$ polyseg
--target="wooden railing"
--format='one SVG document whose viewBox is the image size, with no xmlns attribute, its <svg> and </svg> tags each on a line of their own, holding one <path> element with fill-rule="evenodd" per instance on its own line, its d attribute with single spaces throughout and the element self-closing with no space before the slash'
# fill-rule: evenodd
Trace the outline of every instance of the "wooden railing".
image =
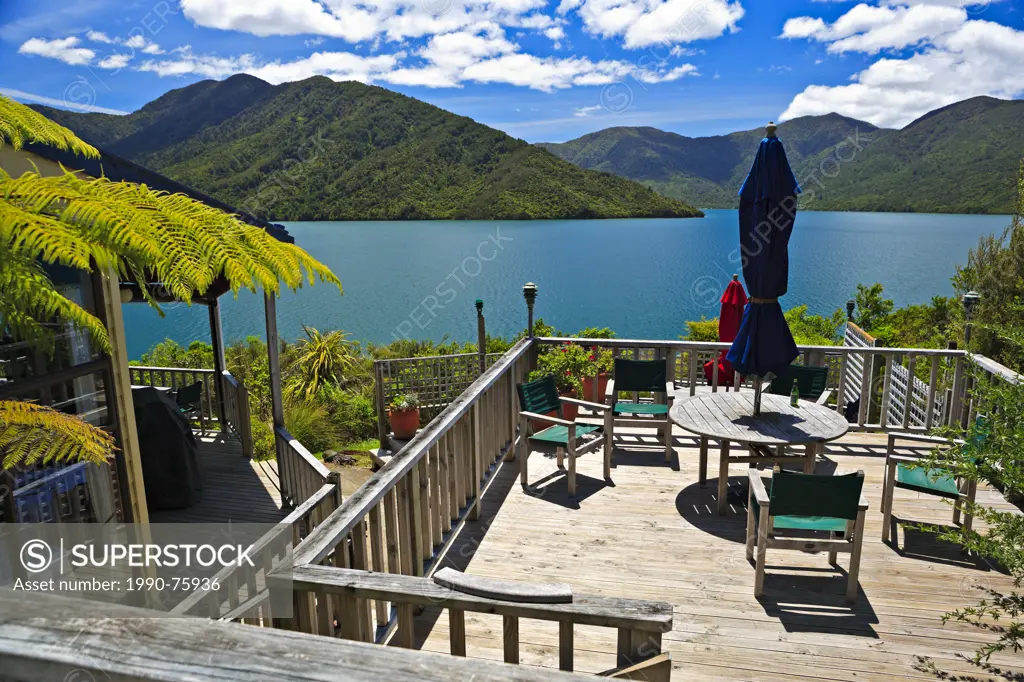
<svg viewBox="0 0 1024 682">
<path fill-rule="evenodd" d="M 307 499 L 330 480 L 330 472 L 324 464 L 313 455 L 283 427 L 278 427 L 275 431 L 275 438 L 277 461 L 283 503 L 295 506 Z"/>
<path fill-rule="evenodd" d="M 219 587 L 208 590 L 197 590 L 171 609 L 171 613 L 183 615 L 195 615 L 228 620 L 239 620 L 250 624 L 270 626 L 274 617 L 267 587 L 267 576 L 290 557 L 290 550 L 297 546 L 318 525 L 340 506 L 341 500 L 340 480 L 336 474 L 330 474 L 330 480 L 293 509 L 289 515 L 253 544 L 248 553 L 256 567 L 226 566 L 210 580 Z"/>
<path fill-rule="evenodd" d="M 926 431 L 935 427 L 961 423 L 963 414 L 967 353 L 957 350 L 870 347 L 860 348 L 841 346 L 798 346 L 801 355 L 796 362 L 808 365 L 829 367 L 828 384 L 841 398 L 832 406 L 839 412 L 845 412 L 849 400 L 841 397 L 855 395 L 861 400 L 851 425 L 852 430 L 891 431 Z M 555 345 L 570 342 L 610 349 L 619 357 L 666 360 L 670 377 L 683 394 L 695 395 L 698 390 L 745 390 L 751 386 L 736 375 L 733 384 L 727 386 L 718 379 L 717 362 L 713 364 L 712 381 L 708 384 L 702 366 L 730 347 L 728 343 L 649 340 L 552 338 L 537 339 L 541 345 Z M 927 377 L 924 381 L 925 390 L 914 391 L 898 416 L 890 408 L 895 367 L 901 367 L 910 375 Z M 871 368 L 873 364 L 879 368 L 877 373 L 863 372 L 857 385 L 851 380 L 854 373 L 847 370 L 856 363 Z M 945 409 L 937 412 L 936 404 L 944 405 Z M 582 396 L 591 400 L 594 396 Z"/>
<path fill-rule="evenodd" d="M 435 417 L 469 386 L 480 374 L 479 353 L 378 360 L 374 361 L 375 396 L 378 416 L 378 436 L 382 444 L 386 442 L 388 433 L 387 408 L 393 398 L 399 395 L 415 394 L 419 400 L 421 424 L 425 424 Z M 501 357 L 500 353 L 486 354 L 486 366 L 490 366 Z"/>
<path fill-rule="evenodd" d="M 211 369 L 201 369 L 143 366 L 129 366 L 131 384 L 138 386 L 149 386 L 169 388 L 173 390 L 199 382 L 203 385 L 200 407 L 202 417 L 206 420 L 214 421 L 220 418 L 216 392 L 215 370 Z"/>
<path fill-rule="evenodd" d="M 393 606 L 399 615 L 395 643 L 408 649 L 413 646 L 413 617 L 415 607 L 444 607 L 449 613 L 450 655 L 466 657 L 466 612 L 501 615 L 503 620 L 504 662 L 520 664 L 519 619 L 551 621 L 559 624 L 558 646 L 560 670 L 572 671 L 574 667 L 574 629 L 578 625 L 614 628 L 618 631 L 616 667 L 626 668 L 661 654 L 662 634 L 671 631 L 673 608 L 669 603 L 596 596 L 573 595 L 569 603 L 542 603 L 506 600 L 457 591 L 437 584 L 431 579 L 322 566 L 300 566 L 287 573 L 293 591 L 300 593 L 298 603 L 304 612 L 298 615 L 298 621 L 312 624 L 320 635 L 335 636 L 334 617 L 338 618 L 341 637 L 366 642 L 374 642 L 370 604 L 387 609 Z M 518 582 L 516 591 L 528 595 L 531 585 Z M 312 606 L 316 612 L 304 611 Z"/>
<path fill-rule="evenodd" d="M 479 518 L 481 494 L 499 459 L 514 446 L 516 430 L 515 385 L 523 379 L 532 365 L 531 341 L 525 338 L 506 353 L 395 455 L 306 538 L 295 551 L 294 565 L 325 565 L 420 577 L 429 574 L 465 518 Z M 324 608 L 318 612 L 311 593 L 300 609 L 299 629 L 313 633 L 316 622 L 328 616 Z M 395 616 L 378 603 L 368 630 L 384 632 L 393 625 Z"/>
<path fill-rule="evenodd" d="M 251 459 L 253 455 L 253 444 L 251 424 L 250 406 L 247 389 L 242 382 L 225 370 L 222 374 L 224 421 L 228 429 L 238 438 L 241 443 L 244 456 Z"/>
<path fill-rule="evenodd" d="M 89 617 L 95 610 L 95 602 L 43 593 L 0 592 L 0 613 L 21 615 L 0 619 L 0 668 L 8 680 L 147 680 L 151 682 L 216 679 L 225 682 L 250 682 L 254 680 L 316 680 L 343 679 L 363 682 L 384 679 L 393 682 L 449 682 L 453 680 L 484 680 L 528 682 L 572 682 L 580 677 L 556 670 L 524 669 L 478 659 L 465 659 L 391 647 L 374 647 L 338 639 L 319 637 L 196 618 L 169 618 L 155 611 L 125 606 L 106 605 L 103 613 L 113 617 Z"/>
</svg>

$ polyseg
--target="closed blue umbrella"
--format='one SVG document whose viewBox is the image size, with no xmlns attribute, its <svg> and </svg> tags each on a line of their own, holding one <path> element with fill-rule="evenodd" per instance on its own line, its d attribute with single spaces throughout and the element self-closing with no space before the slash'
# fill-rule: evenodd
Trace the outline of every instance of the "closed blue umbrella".
<svg viewBox="0 0 1024 682">
<path fill-rule="evenodd" d="M 776 126 L 772 123 L 766 127 L 766 136 L 761 142 L 751 169 L 739 194 L 740 253 L 744 280 L 750 297 L 737 335 L 726 357 L 740 374 L 754 377 L 757 393 L 755 397 L 755 415 L 759 413 L 761 380 L 780 373 L 787 368 L 799 354 L 778 300 L 788 289 L 788 245 L 797 212 L 797 195 L 801 191 L 790 166 L 782 143 L 776 135 Z"/>
</svg>

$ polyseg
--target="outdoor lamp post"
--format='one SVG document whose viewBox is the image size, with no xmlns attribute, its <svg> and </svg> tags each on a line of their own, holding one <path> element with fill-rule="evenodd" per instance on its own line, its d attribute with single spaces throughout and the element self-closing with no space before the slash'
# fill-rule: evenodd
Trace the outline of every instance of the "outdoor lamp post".
<svg viewBox="0 0 1024 682">
<path fill-rule="evenodd" d="M 529 338 L 533 338 L 533 318 L 534 304 L 537 296 L 538 290 L 537 286 L 533 282 L 528 282 L 523 288 L 523 295 L 528 307 L 528 324 L 527 329 Z"/>
<path fill-rule="evenodd" d="M 853 321 L 853 313 L 856 306 L 856 301 L 853 299 L 849 299 L 846 303 L 846 309 L 848 317 L 848 321 Z"/>
<path fill-rule="evenodd" d="M 475 304 L 477 315 L 478 339 L 478 351 L 479 371 L 482 375 L 486 370 L 486 340 L 485 319 L 482 313 L 483 307 L 483 299 L 476 299 Z"/>
<path fill-rule="evenodd" d="M 962 297 L 962 302 L 964 307 L 965 317 L 965 329 L 964 333 L 965 349 L 969 351 L 972 326 L 972 319 L 974 309 L 981 298 L 980 294 L 973 290 L 966 292 Z"/>
</svg>

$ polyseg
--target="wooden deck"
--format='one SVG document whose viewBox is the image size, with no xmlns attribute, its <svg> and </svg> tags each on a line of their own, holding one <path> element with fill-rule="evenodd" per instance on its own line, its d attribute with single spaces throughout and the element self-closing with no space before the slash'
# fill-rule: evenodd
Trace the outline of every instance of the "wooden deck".
<svg viewBox="0 0 1024 682">
<path fill-rule="evenodd" d="M 211 432 L 196 432 L 203 487 L 203 501 L 187 509 L 155 511 L 150 514 L 151 523 L 220 523 L 232 521 L 239 523 L 276 523 L 284 519 L 289 510 L 281 510 L 280 486 L 275 461 L 260 462 L 252 461 L 243 456 L 240 442 L 231 435 Z"/>
<path fill-rule="evenodd" d="M 885 436 L 853 433 L 829 446 L 817 472 L 865 470 L 865 493 L 870 501 L 858 600 L 852 607 L 844 602 L 845 573 L 828 566 L 826 555 L 769 550 L 764 598 L 753 598 L 754 568 L 744 560 L 745 508 L 736 500 L 723 518 L 715 513 L 716 480 L 698 486 L 696 441 L 677 432 L 676 460 L 668 466 L 655 440 L 639 450 L 618 439 L 612 487 L 602 481 L 600 454 L 585 455 L 579 462 L 578 503 L 568 500 L 565 477 L 555 466 L 554 453 L 536 450 L 530 460 L 530 478 L 539 491 L 527 495 L 517 482 L 518 462 L 502 464 L 484 497 L 480 521 L 465 525 L 441 564 L 488 577 L 539 582 L 569 582 L 580 593 L 670 601 L 674 606 L 674 625 L 663 641 L 675 664 L 674 680 L 936 680 L 924 667 L 927 658 L 958 679 L 989 679 L 963 658 L 993 636 L 963 624 L 940 622 L 944 612 L 978 602 L 986 588 L 1009 589 L 1010 578 L 921 532 L 902 528 L 897 534 L 900 550 L 881 544 L 881 500 Z M 524 620 L 519 627 L 523 664 L 558 667 L 558 628 L 551 623 Z M 595 672 L 614 667 L 615 634 L 596 628 L 576 628 L 576 671 Z M 496 616 L 466 614 L 467 653 L 471 657 L 502 660 L 502 621 Z M 897 489 L 894 516 L 949 525 L 952 511 L 942 500 Z M 428 608 L 417 619 L 417 645 L 427 650 L 449 652 L 448 617 L 441 608 Z M 1024 674 L 1024 657 L 1002 654 L 991 661 L 1011 674 Z M 996 491 L 980 489 L 978 502 L 1011 508 Z M 747 478 L 745 464 L 730 470 L 730 490 Z M 717 456 L 708 474 L 717 474 Z"/>
</svg>

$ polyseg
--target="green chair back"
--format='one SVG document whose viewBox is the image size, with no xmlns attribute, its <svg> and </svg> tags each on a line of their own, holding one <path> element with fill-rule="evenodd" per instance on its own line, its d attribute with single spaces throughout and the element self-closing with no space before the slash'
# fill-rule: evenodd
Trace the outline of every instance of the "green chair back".
<svg viewBox="0 0 1024 682">
<path fill-rule="evenodd" d="M 521 410 L 538 414 L 546 414 L 556 410 L 558 417 L 563 416 L 554 376 L 546 376 L 534 381 L 518 384 L 517 389 Z"/>
<path fill-rule="evenodd" d="M 857 516 L 859 503 L 865 477 L 861 470 L 853 474 L 837 476 L 829 476 L 788 472 L 783 470 L 773 474 L 770 495 L 769 514 L 773 516 L 818 516 L 854 520 Z"/>
<path fill-rule="evenodd" d="M 769 393 L 790 396 L 794 380 L 797 384 L 801 399 L 816 401 L 827 388 L 828 367 L 823 367 L 791 365 L 785 372 L 772 380 L 769 387 Z"/>
<path fill-rule="evenodd" d="M 201 398 L 203 385 L 201 381 L 196 383 L 180 388 L 175 396 L 176 402 L 181 409 L 186 410 L 195 409 L 199 404 Z"/>
<path fill-rule="evenodd" d="M 637 392 L 655 392 L 664 393 L 666 381 L 666 362 L 662 360 L 632 360 L 619 358 L 614 361 L 614 377 L 616 391 Z"/>
</svg>

